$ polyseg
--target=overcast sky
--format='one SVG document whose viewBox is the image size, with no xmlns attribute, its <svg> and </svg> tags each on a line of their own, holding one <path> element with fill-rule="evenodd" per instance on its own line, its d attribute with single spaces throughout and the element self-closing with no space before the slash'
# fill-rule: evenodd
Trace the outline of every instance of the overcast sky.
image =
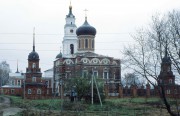
<svg viewBox="0 0 180 116">
<path fill-rule="evenodd" d="M 70 0 L 0 0 L 0 61 L 6 60 L 10 65 L 12 72 L 16 72 L 16 65 L 17 59 L 19 62 L 19 70 L 25 71 L 28 64 L 27 61 L 28 55 L 32 50 L 33 34 L 33 27 L 35 27 L 36 39 L 36 50 L 40 57 L 40 65 L 42 72 L 48 69 L 53 67 L 53 62 L 56 56 L 59 52 L 62 45 L 63 36 L 64 32 L 65 18 L 69 11 Z M 123 55 L 119 52 L 123 50 L 123 46 L 133 43 L 133 40 L 130 35 L 136 32 L 134 31 L 144 26 L 148 26 L 151 20 L 151 16 L 157 13 L 165 13 L 174 9 L 180 8 L 180 0 L 71 0 L 72 7 L 72 11 L 76 18 L 76 23 L 77 27 L 81 26 L 84 22 L 85 16 L 84 9 L 88 9 L 87 15 L 89 24 L 95 27 L 97 31 L 97 34 L 95 39 L 96 45 L 95 52 L 104 55 L 106 55 L 121 59 Z"/>
</svg>

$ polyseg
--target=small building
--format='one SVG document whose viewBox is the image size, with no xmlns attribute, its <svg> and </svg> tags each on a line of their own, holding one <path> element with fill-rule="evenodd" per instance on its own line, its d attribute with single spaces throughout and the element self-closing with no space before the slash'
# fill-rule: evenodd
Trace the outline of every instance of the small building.
<svg viewBox="0 0 180 116">
<path fill-rule="evenodd" d="M 6 95 L 10 95 L 21 96 L 22 94 L 22 88 L 21 87 L 24 81 L 24 74 L 19 72 L 17 67 L 17 71 L 14 73 L 9 73 L 9 77 L 8 84 L 1 87 L 1 89 L 0 93 Z"/>
</svg>

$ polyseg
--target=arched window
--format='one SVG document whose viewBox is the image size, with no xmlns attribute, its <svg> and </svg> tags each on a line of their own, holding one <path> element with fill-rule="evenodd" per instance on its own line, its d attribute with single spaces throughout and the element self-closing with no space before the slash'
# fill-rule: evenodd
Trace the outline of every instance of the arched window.
<svg viewBox="0 0 180 116">
<path fill-rule="evenodd" d="M 109 79 L 109 75 L 107 71 L 104 71 L 103 74 L 103 79 Z"/>
<path fill-rule="evenodd" d="M 73 29 L 72 30 L 71 28 L 70 33 L 73 33 Z"/>
<path fill-rule="evenodd" d="M 168 94 L 170 94 L 170 90 L 169 89 L 165 92 Z"/>
<path fill-rule="evenodd" d="M 32 82 L 36 82 L 36 77 L 32 77 Z"/>
<path fill-rule="evenodd" d="M 70 45 L 71 54 L 74 54 L 74 46 L 75 45 L 71 44 Z"/>
<path fill-rule="evenodd" d="M 79 48 L 81 48 L 81 41 L 79 39 Z"/>
<path fill-rule="evenodd" d="M 41 89 L 37 89 L 37 94 L 41 94 Z"/>
<path fill-rule="evenodd" d="M 28 94 L 31 94 L 32 90 L 31 92 L 31 89 L 28 89 Z"/>
<path fill-rule="evenodd" d="M 36 64 L 34 62 L 32 65 L 32 68 L 36 68 Z"/>
<path fill-rule="evenodd" d="M 85 48 L 88 48 L 88 39 L 85 39 Z"/>
<path fill-rule="evenodd" d="M 94 48 L 94 40 L 92 40 L 92 48 Z"/>
<path fill-rule="evenodd" d="M 169 84 L 172 84 L 172 79 L 169 79 Z"/>
</svg>

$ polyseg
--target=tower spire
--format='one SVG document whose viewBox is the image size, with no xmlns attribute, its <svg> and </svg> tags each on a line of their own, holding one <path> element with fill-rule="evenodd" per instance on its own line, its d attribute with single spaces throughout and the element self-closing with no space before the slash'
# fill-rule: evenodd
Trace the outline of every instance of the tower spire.
<svg viewBox="0 0 180 116">
<path fill-rule="evenodd" d="M 18 68 L 18 59 L 17 61 L 17 69 L 16 73 L 19 73 Z"/>
<path fill-rule="evenodd" d="M 69 11 L 69 15 L 73 14 L 72 13 L 72 9 L 71 0 L 70 0 Z"/>
<path fill-rule="evenodd" d="M 165 50 L 165 57 L 168 57 L 167 47 L 168 45 L 167 46 L 167 41 L 166 39 Z"/>
<path fill-rule="evenodd" d="M 35 51 L 35 28 L 34 26 L 33 33 L 33 51 Z"/>
</svg>

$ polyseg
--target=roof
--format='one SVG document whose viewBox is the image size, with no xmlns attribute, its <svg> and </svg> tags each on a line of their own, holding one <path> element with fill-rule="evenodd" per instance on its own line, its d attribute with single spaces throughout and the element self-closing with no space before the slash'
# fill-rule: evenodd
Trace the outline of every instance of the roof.
<svg viewBox="0 0 180 116">
<path fill-rule="evenodd" d="M 21 88 L 21 86 L 13 85 L 6 85 L 2 86 L 2 88 Z"/>
<path fill-rule="evenodd" d="M 106 56 L 94 53 L 95 52 L 84 52 L 80 53 L 75 53 L 76 56 L 91 57 L 95 57 L 104 58 L 104 57 L 108 58 L 110 57 Z"/>
<path fill-rule="evenodd" d="M 46 70 L 43 72 L 53 71 L 53 68 L 51 68 Z"/>
<path fill-rule="evenodd" d="M 36 86 L 34 85 L 39 86 L 45 86 L 47 84 L 41 83 L 26 83 L 24 84 L 29 85 Z"/>
</svg>

